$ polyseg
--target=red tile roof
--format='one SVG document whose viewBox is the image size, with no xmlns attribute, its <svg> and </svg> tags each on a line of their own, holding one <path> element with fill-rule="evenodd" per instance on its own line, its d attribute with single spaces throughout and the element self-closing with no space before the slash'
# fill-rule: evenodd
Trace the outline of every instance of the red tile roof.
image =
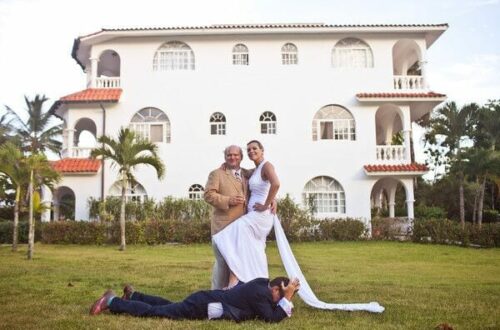
<svg viewBox="0 0 500 330">
<path fill-rule="evenodd" d="M 411 164 L 386 165 L 365 165 L 364 168 L 366 172 L 424 172 L 428 171 L 428 167 L 423 164 L 413 163 Z"/>
<path fill-rule="evenodd" d="M 356 94 L 357 99 L 358 98 L 442 98 L 447 96 L 444 94 L 432 92 L 420 93 L 398 92 L 394 92 L 392 93 L 360 93 Z"/>
<path fill-rule="evenodd" d="M 57 171 L 63 173 L 82 173 L 97 172 L 101 165 L 101 161 L 96 159 L 72 158 L 65 158 L 60 160 L 52 162 L 52 167 Z"/>
<path fill-rule="evenodd" d="M 94 88 L 90 88 L 85 90 L 61 97 L 59 101 L 63 103 L 75 103 L 100 102 L 118 102 L 122 93 L 122 88 L 107 89 L 101 88 L 100 89 Z"/>
</svg>

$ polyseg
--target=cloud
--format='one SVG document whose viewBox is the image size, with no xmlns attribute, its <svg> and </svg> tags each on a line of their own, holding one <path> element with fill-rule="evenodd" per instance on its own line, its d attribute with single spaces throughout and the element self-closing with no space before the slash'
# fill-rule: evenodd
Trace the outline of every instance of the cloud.
<svg viewBox="0 0 500 330">
<path fill-rule="evenodd" d="M 428 79 L 433 90 L 447 94 L 449 99 L 461 104 L 472 102 L 483 103 L 490 99 L 496 99 L 500 98 L 500 79 L 498 75 L 500 71 L 500 55 L 491 53 L 489 54 L 479 54 L 463 61 L 439 67 L 434 67 L 429 70 Z"/>
</svg>

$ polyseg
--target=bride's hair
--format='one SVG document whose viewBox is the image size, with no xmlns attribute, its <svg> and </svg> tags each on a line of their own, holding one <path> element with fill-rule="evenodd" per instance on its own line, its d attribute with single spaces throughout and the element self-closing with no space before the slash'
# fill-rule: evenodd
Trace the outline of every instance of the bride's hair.
<svg viewBox="0 0 500 330">
<path fill-rule="evenodd" d="M 251 141 L 247 143 L 247 146 L 252 143 L 256 143 L 262 151 L 263 149 L 264 151 L 264 148 L 261 142 L 257 140 L 251 140 Z"/>
</svg>

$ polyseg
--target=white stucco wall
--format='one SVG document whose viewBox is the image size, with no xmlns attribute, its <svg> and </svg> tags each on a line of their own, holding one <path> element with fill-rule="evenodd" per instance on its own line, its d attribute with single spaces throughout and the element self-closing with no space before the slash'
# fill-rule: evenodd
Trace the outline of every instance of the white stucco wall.
<svg viewBox="0 0 500 330">
<path fill-rule="evenodd" d="M 142 108 L 155 107 L 165 112 L 171 122 L 171 144 L 159 143 L 160 154 L 166 165 L 166 177 L 160 182 L 151 168 L 140 168 L 135 175 L 151 197 L 161 199 L 166 196 L 187 197 L 189 187 L 196 183 L 204 186 L 209 172 L 223 162 L 223 150 L 227 145 L 236 144 L 244 148 L 247 141 L 258 138 L 264 145 L 266 158 L 274 164 L 281 181 L 279 197 L 289 193 L 297 202 L 301 202 L 304 185 L 315 176 L 330 176 L 339 182 L 345 190 L 346 214 L 338 215 L 370 219 L 370 191 L 376 179 L 365 176 L 363 165 L 375 163 L 376 137 L 375 114 L 380 104 L 360 104 L 355 97 L 356 93 L 392 91 L 393 85 L 393 69 L 392 48 L 399 38 L 413 38 L 420 46 L 425 44 L 423 35 L 362 34 L 353 36 L 363 40 L 372 48 L 375 67 L 359 69 L 336 69 L 331 66 L 331 51 L 337 41 L 354 35 L 340 34 L 300 35 L 261 35 L 200 36 L 129 38 L 117 39 L 93 46 L 90 57 L 98 57 L 104 50 L 111 49 L 119 54 L 121 61 L 121 85 L 123 92 L 118 104 L 104 104 L 107 110 L 106 133 L 113 136 L 123 126 L 128 126 L 133 115 Z M 347 108 L 353 114 L 356 124 L 356 141 L 312 140 L 312 121 L 315 114 L 322 106 L 336 104 Z M 196 67 L 195 71 L 172 71 L 154 72 L 152 66 L 153 56 L 158 47 L 169 40 L 178 40 L 190 45 L 195 55 Z M 77 202 L 76 219 L 86 219 L 86 202 L 89 196 L 100 197 L 100 172 L 93 176 L 66 176 L 61 184 L 71 187 L 75 192 Z M 66 127 L 73 127 L 78 119 L 83 117 L 92 119 L 96 123 L 98 135 L 102 134 L 102 110 L 95 105 L 71 106 L 66 115 Z M 277 116 L 277 135 L 261 135 L 259 117 L 265 111 L 271 111 Z M 221 112 L 227 117 L 226 136 L 210 135 L 209 117 L 215 112 Z M 248 46 L 250 57 L 248 66 L 232 66 L 232 48 L 237 42 Z M 299 65 L 281 65 L 281 47 L 288 42 L 294 43 L 298 49 Z M 116 171 L 106 168 L 105 189 L 106 193 L 116 179 Z M 245 156 L 243 167 L 253 167 Z M 403 106 L 404 111 L 409 111 L 408 106 Z"/>
</svg>

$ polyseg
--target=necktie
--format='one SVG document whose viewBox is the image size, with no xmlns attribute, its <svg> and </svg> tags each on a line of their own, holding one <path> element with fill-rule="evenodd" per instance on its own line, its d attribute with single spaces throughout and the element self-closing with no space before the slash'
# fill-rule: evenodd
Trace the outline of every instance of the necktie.
<svg viewBox="0 0 500 330">
<path fill-rule="evenodd" d="M 236 178 L 238 181 L 241 181 L 241 177 L 239 172 L 237 171 L 236 170 L 234 174 Z"/>
</svg>

